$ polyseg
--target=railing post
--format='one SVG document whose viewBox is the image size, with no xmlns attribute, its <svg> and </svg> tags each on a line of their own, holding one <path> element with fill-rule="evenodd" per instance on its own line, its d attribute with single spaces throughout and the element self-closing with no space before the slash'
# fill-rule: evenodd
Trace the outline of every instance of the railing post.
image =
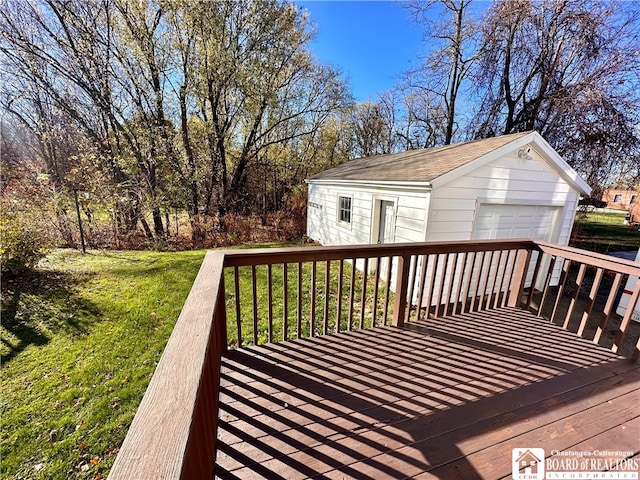
<svg viewBox="0 0 640 480">
<path fill-rule="evenodd" d="M 515 260 L 516 262 L 511 281 L 511 287 L 507 304 L 510 307 L 516 307 L 524 289 L 528 268 L 532 253 L 530 248 L 523 252 L 522 250 L 518 252 Z"/>
<path fill-rule="evenodd" d="M 226 290 L 224 278 L 224 267 L 222 270 L 220 281 L 220 287 L 216 301 L 216 310 L 213 328 L 217 337 L 220 355 L 226 354 L 228 349 L 227 326 L 226 304 L 225 300 L 226 296 Z M 238 332 L 238 340 L 240 341 L 240 332 Z M 238 346 L 239 348 L 241 345 L 239 341 Z"/>
<path fill-rule="evenodd" d="M 396 287 L 394 309 L 392 321 L 394 326 L 402 327 L 404 324 L 405 313 L 407 304 L 407 300 L 410 260 L 410 256 L 405 253 L 398 257 L 398 263 L 396 281 Z M 392 264 L 388 267 L 391 268 Z"/>
</svg>

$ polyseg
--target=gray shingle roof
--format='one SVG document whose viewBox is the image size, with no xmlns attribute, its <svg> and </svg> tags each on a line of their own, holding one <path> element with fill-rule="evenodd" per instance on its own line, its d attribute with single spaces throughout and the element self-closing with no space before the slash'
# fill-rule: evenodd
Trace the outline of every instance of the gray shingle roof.
<svg viewBox="0 0 640 480">
<path fill-rule="evenodd" d="M 501 136 L 463 143 L 391 154 L 379 155 L 351 160 L 331 169 L 319 173 L 311 177 L 310 180 L 330 180 L 396 181 L 429 182 L 494 150 L 531 133 L 530 131 Z"/>
</svg>

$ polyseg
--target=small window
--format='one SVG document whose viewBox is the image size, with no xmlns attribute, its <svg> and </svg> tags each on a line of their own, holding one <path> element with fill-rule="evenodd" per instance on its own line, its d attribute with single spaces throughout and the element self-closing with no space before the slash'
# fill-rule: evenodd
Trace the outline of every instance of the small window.
<svg viewBox="0 0 640 480">
<path fill-rule="evenodd" d="M 630 204 L 635 204 L 637 197 L 637 195 L 635 194 L 633 195 L 632 195 L 630 200 Z"/>
<path fill-rule="evenodd" d="M 351 220 L 352 198 L 344 196 L 339 196 L 339 204 L 338 217 L 339 221 L 345 223 L 350 224 Z"/>
<path fill-rule="evenodd" d="M 622 199 L 622 195 L 620 194 L 615 194 L 614 196 L 613 203 L 621 203 Z"/>
</svg>

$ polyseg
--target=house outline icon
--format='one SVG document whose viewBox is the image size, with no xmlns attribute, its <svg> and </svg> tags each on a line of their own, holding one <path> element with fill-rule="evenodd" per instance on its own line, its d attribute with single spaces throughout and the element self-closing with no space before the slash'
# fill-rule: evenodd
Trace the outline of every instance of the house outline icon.
<svg viewBox="0 0 640 480">
<path fill-rule="evenodd" d="M 538 473 L 538 466 L 542 460 L 535 455 L 527 448 L 517 459 L 518 469 L 519 474 L 534 474 L 534 475 Z"/>
</svg>

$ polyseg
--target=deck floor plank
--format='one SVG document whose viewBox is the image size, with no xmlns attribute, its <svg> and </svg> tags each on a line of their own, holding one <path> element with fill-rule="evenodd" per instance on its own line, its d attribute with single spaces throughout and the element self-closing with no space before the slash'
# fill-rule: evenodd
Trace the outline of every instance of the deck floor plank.
<svg viewBox="0 0 640 480">
<path fill-rule="evenodd" d="M 540 447 L 547 451 L 608 445 L 640 450 L 640 366 L 519 309 L 502 309 L 413 322 L 402 328 L 386 327 L 290 341 L 229 352 L 222 365 L 218 438 L 217 477 L 224 479 L 275 478 L 498 478 L 511 476 L 511 448 Z"/>
</svg>

